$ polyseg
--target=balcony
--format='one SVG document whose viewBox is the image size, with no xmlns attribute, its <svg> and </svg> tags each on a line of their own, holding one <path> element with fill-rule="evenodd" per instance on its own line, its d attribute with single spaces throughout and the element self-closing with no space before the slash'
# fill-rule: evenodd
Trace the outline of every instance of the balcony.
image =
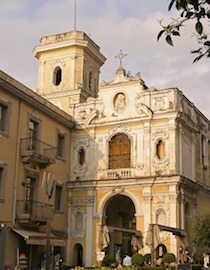
<svg viewBox="0 0 210 270">
<path fill-rule="evenodd" d="M 130 178 L 134 177 L 134 170 L 130 168 L 126 168 L 124 169 L 111 169 L 107 170 L 107 179 L 123 179 Z"/>
<path fill-rule="evenodd" d="M 16 212 L 18 221 L 23 224 L 36 224 L 38 223 L 44 225 L 42 224 L 46 224 L 47 220 L 48 220 L 52 219 L 53 215 L 53 205 L 48 204 L 46 203 L 35 201 L 18 200 L 17 203 L 17 207 Z"/>
<path fill-rule="evenodd" d="M 54 163 L 56 159 L 56 156 L 57 148 L 50 145 L 37 139 L 31 138 L 22 138 L 20 141 L 20 152 L 22 159 L 24 163 L 33 163 L 37 164 L 40 168 L 45 168 L 50 165 Z"/>
</svg>

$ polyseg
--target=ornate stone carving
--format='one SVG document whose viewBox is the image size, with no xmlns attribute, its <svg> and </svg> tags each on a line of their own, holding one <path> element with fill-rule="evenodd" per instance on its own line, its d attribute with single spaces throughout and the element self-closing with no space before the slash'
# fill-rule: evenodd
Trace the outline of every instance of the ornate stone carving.
<svg viewBox="0 0 210 270">
<path fill-rule="evenodd" d="M 63 59 L 54 59 L 56 60 L 52 61 L 51 66 L 51 77 L 52 79 L 54 75 L 53 74 L 56 67 L 58 66 L 62 69 L 65 68 L 66 64 L 66 61 Z M 52 82 L 50 86 L 51 91 L 54 91 L 52 92 L 57 91 L 55 92 L 59 91 L 62 91 L 64 89 L 65 85 L 64 83 L 61 83 L 58 85 L 53 84 L 53 79 Z"/>
<path fill-rule="evenodd" d="M 85 138 L 79 137 L 81 138 L 74 138 L 76 139 L 72 142 L 74 143 L 73 145 L 74 149 L 77 149 L 77 151 L 79 147 L 84 147 L 85 149 L 89 147 L 90 143 L 90 140 L 88 138 L 84 137 Z"/>
<path fill-rule="evenodd" d="M 120 194 L 124 192 L 124 188 L 120 186 L 118 186 L 112 189 L 112 191 L 113 193 Z"/>
<path fill-rule="evenodd" d="M 117 133 L 121 133 L 125 132 L 126 133 L 130 133 L 130 128 L 126 127 L 127 126 L 116 125 L 115 127 L 109 130 L 109 135 L 112 135 Z"/>
<path fill-rule="evenodd" d="M 84 197 L 80 196 L 79 196 L 75 198 L 74 203 L 75 204 L 79 207 L 80 206 L 81 208 L 84 203 Z"/>
<path fill-rule="evenodd" d="M 155 98 L 155 102 L 154 106 L 155 110 L 160 111 L 160 110 L 164 110 L 165 108 L 165 102 L 163 98 L 161 97 L 157 97 Z"/>
<path fill-rule="evenodd" d="M 157 200 L 157 201 L 159 205 L 160 203 L 164 204 L 165 198 L 165 196 L 163 195 L 158 195 Z"/>
<path fill-rule="evenodd" d="M 82 165 L 77 162 L 74 167 L 74 172 L 77 176 L 81 177 L 85 175 L 85 173 L 88 169 L 88 165 L 84 163 L 83 165 Z"/>
<path fill-rule="evenodd" d="M 65 67 L 66 63 L 67 62 L 63 59 L 57 59 L 53 61 L 52 60 L 51 67 L 53 70 L 56 66 Z"/>
<path fill-rule="evenodd" d="M 85 230 L 86 226 L 86 215 L 84 209 L 82 207 L 78 206 L 79 207 L 76 207 L 73 214 L 72 213 L 73 226 L 72 233 L 73 237 L 77 240 L 80 240 L 85 236 L 86 232 Z"/>
<path fill-rule="evenodd" d="M 177 194 L 173 193 L 169 194 L 169 201 L 172 202 L 176 202 L 177 198 Z"/>
<path fill-rule="evenodd" d="M 153 159 L 153 165 L 156 169 L 157 171 L 161 171 L 165 170 L 166 166 L 168 166 L 170 162 L 169 158 L 165 157 L 163 159 L 159 159 L 156 155 Z"/>
<path fill-rule="evenodd" d="M 146 204 L 151 202 L 152 200 L 152 195 L 150 194 L 144 194 L 143 197 L 143 202 Z"/>
<path fill-rule="evenodd" d="M 143 170 L 144 166 L 144 164 L 139 162 L 140 163 L 137 163 L 135 167 L 137 168 L 135 169 L 142 170 Z"/>
<path fill-rule="evenodd" d="M 120 113 L 124 111 L 127 105 L 127 99 L 125 94 L 123 93 L 118 93 L 114 96 L 113 101 L 113 105 L 115 110 Z"/>
<path fill-rule="evenodd" d="M 138 92 L 137 96 L 134 101 L 135 106 L 136 110 L 137 113 L 142 116 L 152 118 L 152 115 L 153 113 L 150 108 L 146 106 L 143 102 L 144 102 L 144 100 L 141 94 L 139 93 Z"/>
<path fill-rule="evenodd" d="M 33 111 L 32 113 L 32 117 L 38 120 L 39 119 L 39 115 L 37 111 Z"/>
<path fill-rule="evenodd" d="M 168 139 L 169 135 L 168 137 L 168 131 L 164 129 L 159 129 L 152 132 L 152 139 L 155 140 L 159 138 L 162 139 Z"/>
<path fill-rule="evenodd" d="M 93 120 L 94 119 L 100 119 L 105 117 L 104 113 L 104 104 L 102 100 L 98 100 L 91 97 L 89 97 L 86 103 L 82 103 L 79 107 L 75 109 L 75 116 L 76 120 L 80 123 L 84 123 L 84 125 L 89 125 Z"/>
<path fill-rule="evenodd" d="M 87 157 L 85 157 L 84 164 L 83 162 L 82 165 L 79 161 L 79 152 L 81 148 L 83 148 L 85 153 L 85 156 L 86 156 L 87 148 L 89 145 L 89 140 L 80 140 L 80 141 L 77 145 L 75 142 L 74 148 L 76 149 L 75 153 L 76 153 L 74 169 L 74 173 L 77 174 L 75 175 L 81 177 L 85 175 L 85 173 L 88 169 L 88 165 L 86 161 L 87 159 Z"/>
<path fill-rule="evenodd" d="M 86 201 L 87 199 L 87 204 L 89 205 L 93 205 L 94 203 L 94 196 L 87 196 Z"/>
</svg>

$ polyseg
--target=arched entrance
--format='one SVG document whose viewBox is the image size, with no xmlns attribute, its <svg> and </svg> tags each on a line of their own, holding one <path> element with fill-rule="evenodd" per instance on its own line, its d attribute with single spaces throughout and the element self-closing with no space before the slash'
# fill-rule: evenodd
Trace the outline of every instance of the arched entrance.
<svg viewBox="0 0 210 270">
<path fill-rule="evenodd" d="M 140 232 L 136 231 L 136 219 L 135 215 L 136 211 L 133 201 L 128 197 L 124 195 L 119 195 L 119 194 L 110 198 L 107 202 L 105 206 L 103 215 L 104 217 L 103 224 L 107 226 L 109 230 L 110 240 L 109 246 L 106 249 L 106 253 L 116 255 L 117 251 L 120 251 L 120 257 L 122 258 L 125 254 L 132 255 L 134 252 L 132 245 L 132 241 L 134 237 L 141 241 L 141 237 Z"/>
<path fill-rule="evenodd" d="M 78 266 L 83 266 L 83 248 L 81 244 L 76 244 L 74 247 L 74 257 L 73 255 L 74 260 L 73 265 Z"/>
</svg>

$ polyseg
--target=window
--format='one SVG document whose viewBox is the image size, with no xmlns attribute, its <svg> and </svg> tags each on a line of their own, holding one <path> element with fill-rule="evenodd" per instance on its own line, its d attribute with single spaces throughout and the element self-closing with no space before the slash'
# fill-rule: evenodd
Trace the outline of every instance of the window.
<svg viewBox="0 0 210 270">
<path fill-rule="evenodd" d="M 5 134 L 3 133 L 8 133 L 9 129 L 9 119 L 10 111 L 10 107 L 9 103 L 5 102 L 1 100 L 0 101 L 0 133 Z"/>
<path fill-rule="evenodd" d="M 131 163 L 130 158 L 131 152 L 130 154 L 131 148 L 130 141 L 127 135 L 123 134 L 118 134 L 112 138 L 109 144 L 109 169 L 126 168 L 127 168 L 131 167 Z"/>
<path fill-rule="evenodd" d="M 29 125 L 28 123 L 29 131 L 28 146 L 28 150 L 36 150 L 37 144 L 38 144 L 38 140 L 39 124 L 38 122 L 32 119 L 29 119 Z"/>
<path fill-rule="evenodd" d="M 62 186 L 56 185 L 55 192 L 55 210 L 59 211 L 61 210 L 62 194 Z"/>
<path fill-rule="evenodd" d="M 30 214 L 32 214 L 34 199 L 34 193 L 36 180 L 35 178 L 27 177 L 25 183 L 25 213 Z"/>
<path fill-rule="evenodd" d="M 4 201 L 5 197 L 4 199 L 5 195 L 5 190 L 6 174 L 6 167 L 7 169 L 6 165 L 2 164 L 0 164 L 0 201 Z"/>
<path fill-rule="evenodd" d="M 164 144 L 162 140 L 159 140 L 156 146 L 156 154 L 159 159 L 163 159 L 165 154 L 164 153 L 165 149 Z"/>
<path fill-rule="evenodd" d="M 206 139 L 204 135 L 202 135 L 201 138 L 201 153 L 202 163 L 203 169 L 207 169 L 206 160 Z"/>
<path fill-rule="evenodd" d="M 65 134 L 61 133 L 58 132 L 57 139 L 57 156 L 63 158 L 65 157 Z"/>
<path fill-rule="evenodd" d="M 80 148 L 78 152 L 78 155 L 79 159 L 78 157 L 79 161 L 79 164 L 82 166 L 85 162 L 85 150 L 82 148 Z"/>
<path fill-rule="evenodd" d="M 53 80 L 54 85 L 58 86 L 61 82 L 62 78 L 62 71 L 60 67 L 56 67 L 54 71 Z"/>
<path fill-rule="evenodd" d="M 185 205 L 185 217 L 190 217 L 191 215 L 191 211 L 192 207 L 191 207 L 189 202 L 186 202 Z"/>
<path fill-rule="evenodd" d="M 89 76 L 89 90 L 92 91 L 93 89 L 93 75 L 92 71 L 90 71 Z"/>
</svg>

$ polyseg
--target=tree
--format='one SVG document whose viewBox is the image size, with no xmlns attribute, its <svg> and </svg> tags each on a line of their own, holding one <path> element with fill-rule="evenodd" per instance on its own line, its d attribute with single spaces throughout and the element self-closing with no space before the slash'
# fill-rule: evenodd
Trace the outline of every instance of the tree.
<svg viewBox="0 0 210 270">
<path fill-rule="evenodd" d="M 173 253 L 165 253 L 163 257 L 163 263 L 165 264 L 169 264 L 176 261 L 176 257 L 175 256 Z"/>
<path fill-rule="evenodd" d="M 166 42 L 173 47 L 173 37 L 181 36 L 180 31 L 182 27 L 186 25 L 186 23 L 192 20 L 195 21 L 195 32 L 194 34 L 197 39 L 198 44 L 198 48 L 190 53 L 197 54 L 197 56 L 193 62 L 197 62 L 204 56 L 210 59 L 210 40 L 208 34 L 205 29 L 204 22 L 207 21 L 209 27 L 210 21 L 210 0 L 170 0 L 168 9 L 169 11 L 174 7 L 179 13 L 179 17 L 176 19 L 172 19 L 171 23 L 167 25 L 163 25 L 163 20 L 160 21 L 160 26 L 161 24 L 162 30 L 158 34 L 157 39 L 159 40 L 164 33 Z"/>
<path fill-rule="evenodd" d="M 145 259 L 143 255 L 138 253 L 136 253 L 132 255 L 132 264 L 135 266 L 142 266 L 144 263 Z"/>
<path fill-rule="evenodd" d="M 201 247 L 210 246 L 210 211 L 209 213 L 195 217 L 193 224 L 193 236 L 194 240 L 193 240 L 197 247 Z"/>
<path fill-rule="evenodd" d="M 108 266 L 109 267 L 114 263 L 116 262 L 115 257 L 111 254 L 106 254 L 104 258 L 103 257 L 102 265 L 104 266 Z"/>
</svg>

